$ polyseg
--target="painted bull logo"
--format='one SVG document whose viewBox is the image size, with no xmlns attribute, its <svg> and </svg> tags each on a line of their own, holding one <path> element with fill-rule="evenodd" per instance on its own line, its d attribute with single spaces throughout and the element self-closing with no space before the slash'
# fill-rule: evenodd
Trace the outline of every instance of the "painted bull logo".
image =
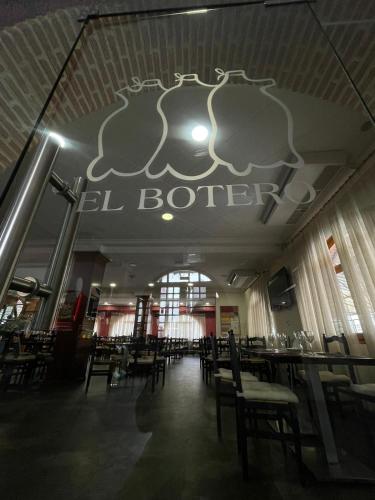
<svg viewBox="0 0 375 500">
<path fill-rule="evenodd" d="M 109 115 L 101 125 L 98 136 L 98 155 L 87 167 L 87 176 L 90 181 L 99 182 L 111 174 L 121 177 L 131 177 L 143 174 L 150 179 L 158 179 L 167 174 L 184 181 L 194 181 L 204 179 L 221 167 L 236 176 L 248 176 L 254 168 L 263 169 L 275 168 L 284 165 L 294 168 L 303 168 L 303 159 L 293 145 L 294 128 L 292 115 L 288 107 L 271 91 L 277 86 L 274 79 L 249 79 L 244 70 L 226 71 L 216 68 L 218 82 L 214 85 L 201 82 L 197 74 L 176 75 L 176 85 L 166 89 L 159 79 L 141 81 L 137 78 L 132 79 L 133 85 L 121 89 L 115 93 L 123 102 L 122 106 Z M 157 140 L 145 140 L 146 147 L 139 148 L 139 140 L 135 141 L 131 136 L 122 139 L 120 144 L 113 146 L 114 132 L 123 125 L 131 106 L 140 106 L 134 99 L 130 104 L 128 97 L 135 96 L 146 90 L 154 90 L 146 95 L 152 103 L 148 122 L 156 124 L 159 129 Z M 192 115 L 197 111 L 200 123 L 205 123 L 208 132 L 206 141 L 198 146 L 190 140 L 181 140 L 184 119 L 189 111 Z M 138 127 L 147 136 L 147 125 L 144 111 L 133 109 L 132 120 L 138 120 Z M 199 88 L 193 99 L 189 93 L 192 87 Z"/>
</svg>

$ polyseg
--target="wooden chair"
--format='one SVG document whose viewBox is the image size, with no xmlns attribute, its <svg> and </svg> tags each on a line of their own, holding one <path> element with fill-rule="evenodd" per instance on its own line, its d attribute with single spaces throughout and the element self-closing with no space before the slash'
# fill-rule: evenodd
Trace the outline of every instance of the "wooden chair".
<svg viewBox="0 0 375 500">
<path fill-rule="evenodd" d="M 233 383 L 232 369 L 220 368 L 218 364 L 218 346 L 216 337 L 212 336 L 210 338 L 211 342 L 215 385 L 216 413 L 217 425 L 217 433 L 220 440 L 222 436 L 222 427 L 221 408 L 224 406 L 235 407 L 235 395 L 236 395 Z M 241 373 L 241 376 L 244 381 L 249 382 L 258 381 L 257 378 L 249 373 Z"/>
<path fill-rule="evenodd" d="M 254 374 L 256 374 L 260 379 L 264 379 L 268 381 L 271 381 L 270 369 L 267 360 L 264 359 L 255 355 L 244 354 L 244 350 L 241 350 L 241 367 L 245 368 Z M 266 341 L 264 336 L 262 337 L 246 337 L 246 349 L 266 349 Z"/>
<path fill-rule="evenodd" d="M 350 388 L 350 392 L 345 391 L 345 394 L 350 394 L 356 403 L 355 406 L 356 412 L 361 422 L 365 428 L 367 436 L 369 436 L 372 441 L 373 446 L 375 446 L 375 433 L 374 429 L 375 411 L 375 383 L 366 383 L 364 384 L 352 384 Z M 373 405 L 371 410 L 371 405 Z"/>
<path fill-rule="evenodd" d="M 327 401 L 334 402 L 338 407 L 342 415 L 343 414 L 342 407 L 342 402 L 339 395 L 343 388 L 348 389 L 351 383 L 356 383 L 356 376 L 352 365 L 348 365 L 349 375 L 334 372 L 332 365 L 327 364 L 327 370 L 320 370 L 319 373 L 320 378 Z M 339 347 L 343 349 L 343 354 L 350 355 L 350 349 L 346 338 L 344 334 L 327 337 L 324 333 L 323 335 L 323 344 L 325 352 L 329 354 L 329 345 L 335 342 L 339 344 Z M 305 370 L 299 370 L 298 374 L 305 383 L 306 381 L 306 377 Z"/>
<path fill-rule="evenodd" d="M 85 390 L 87 394 L 92 377 L 103 376 L 107 377 L 107 382 L 106 386 L 108 391 L 110 389 L 114 370 L 116 363 L 113 359 L 110 358 L 111 353 L 112 352 L 108 351 L 104 353 L 102 349 L 97 352 L 97 339 L 94 335 L 92 342 L 92 345 L 89 360 L 89 365 Z"/>
<path fill-rule="evenodd" d="M 243 386 L 240 369 L 239 358 L 233 334 L 229 334 L 229 338 L 233 378 L 235 382 L 237 413 L 237 432 L 241 458 L 243 478 L 248 479 L 247 437 L 259 437 L 278 440 L 282 442 L 284 453 L 286 449 L 285 443 L 290 440 L 294 445 L 301 477 L 303 479 L 303 468 L 299 425 L 297 413 L 298 397 L 288 388 L 281 385 L 265 382 L 253 382 L 247 386 Z M 259 424 L 260 420 L 269 424 L 270 420 L 274 424 L 268 429 L 262 430 Z M 291 428 L 291 432 L 284 432 L 284 421 Z"/>
</svg>

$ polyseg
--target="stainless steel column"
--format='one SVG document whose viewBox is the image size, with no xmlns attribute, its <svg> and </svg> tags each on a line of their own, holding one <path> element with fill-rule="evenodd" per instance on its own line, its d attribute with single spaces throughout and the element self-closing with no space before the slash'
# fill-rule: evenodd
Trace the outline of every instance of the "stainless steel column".
<svg viewBox="0 0 375 500">
<path fill-rule="evenodd" d="M 59 149 L 59 144 L 57 138 L 52 135 L 45 134 L 42 138 L 42 142 L 38 147 L 29 167 L 25 173 L 19 171 L 14 181 L 17 187 L 17 193 L 8 195 L 14 197 L 9 201 L 8 208 L 0 227 L 0 306 L 1 306 L 7 294 L 15 269 L 17 262 L 29 229 L 39 206 L 52 172 L 52 167 Z M 6 204 L 9 200 L 5 199 Z"/>
<path fill-rule="evenodd" d="M 58 307 L 62 291 L 69 271 L 71 255 L 77 232 L 80 216 L 76 209 L 78 205 L 81 193 L 86 187 L 87 181 L 76 177 L 72 191 L 76 198 L 75 203 L 68 203 L 63 225 L 60 234 L 49 268 L 46 285 L 52 289 L 51 295 L 43 301 L 34 320 L 33 329 L 50 329 L 53 325 Z"/>
</svg>

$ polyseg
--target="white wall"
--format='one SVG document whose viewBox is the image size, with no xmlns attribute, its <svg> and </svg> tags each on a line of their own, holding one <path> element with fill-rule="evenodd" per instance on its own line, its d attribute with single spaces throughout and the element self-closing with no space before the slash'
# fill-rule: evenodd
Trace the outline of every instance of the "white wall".
<svg viewBox="0 0 375 500">
<path fill-rule="evenodd" d="M 221 332 L 220 315 L 220 306 L 238 306 L 240 322 L 240 328 L 241 336 L 247 336 L 247 307 L 245 299 L 245 294 L 240 290 L 231 290 L 224 293 L 220 291 L 219 297 L 216 301 L 216 334 L 219 336 Z"/>
</svg>

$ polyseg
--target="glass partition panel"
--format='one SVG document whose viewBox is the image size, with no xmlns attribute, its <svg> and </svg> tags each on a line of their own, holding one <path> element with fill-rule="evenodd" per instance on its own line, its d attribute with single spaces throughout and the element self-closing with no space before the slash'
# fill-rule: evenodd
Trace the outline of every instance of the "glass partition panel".
<svg viewBox="0 0 375 500">
<path fill-rule="evenodd" d="M 371 0 L 356 0 L 355 2 L 348 0 L 321 1 L 311 5 L 322 27 L 337 53 L 349 75 L 358 89 L 363 100 L 374 120 L 375 114 L 375 80 L 374 76 L 375 68 L 375 3 Z M 346 100 L 345 93 L 336 82 L 334 68 L 326 68 L 327 76 L 332 82 L 330 91 L 337 96 L 338 100 Z M 370 130 L 373 124 L 368 120 L 362 124 L 363 131 Z M 356 106 L 360 106 L 358 100 Z"/>
<path fill-rule="evenodd" d="M 281 253 L 282 249 L 324 206 L 374 152 L 374 130 L 363 126 L 370 118 L 308 3 L 266 7 L 262 2 L 251 5 L 161 13 L 99 17 L 90 20 L 44 117 L 43 125 L 64 137 L 66 147 L 60 151 L 53 169 L 69 183 L 77 176 L 87 177 L 88 185 L 80 203 L 81 220 L 76 249 L 84 251 L 99 251 L 108 258 L 103 288 L 117 282 L 113 294 L 150 292 L 148 285 L 159 277 L 180 269 L 191 269 L 212 276 L 212 286 L 242 288 Z M 36 224 L 48 229 L 53 206 L 50 199 Z"/>
</svg>

